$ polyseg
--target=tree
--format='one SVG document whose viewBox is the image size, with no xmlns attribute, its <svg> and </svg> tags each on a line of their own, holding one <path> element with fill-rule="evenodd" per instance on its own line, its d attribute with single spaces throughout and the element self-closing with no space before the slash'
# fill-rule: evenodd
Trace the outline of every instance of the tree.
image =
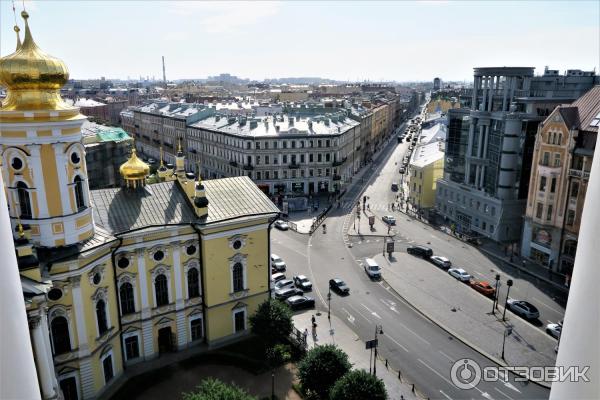
<svg viewBox="0 0 600 400">
<path fill-rule="evenodd" d="M 308 352 L 305 357 L 298 365 L 299 377 L 303 390 L 317 394 L 322 399 L 327 399 L 329 391 L 333 384 L 351 369 L 347 354 L 334 345 L 329 344 L 315 347 Z"/>
<path fill-rule="evenodd" d="M 377 378 L 363 370 L 354 370 L 347 373 L 340 379 L 334 385 L 330 392 L 330 400 L 360 400 L 364 399 L 377 400 L 387 400 L 387 393 L 383 381 Z"/>
<path fill-rule="evenodd" d="M 260 304 L 257 310 L 249 319 L 251 327 L 251 331 L 265 342 L 269 346 L 276 344 L 289 336 L 293 328 L 292 317 L 292 313 L 289 307 L 285 304 L 277 300 L 267 300 Z"/>
<path fill-rule="evenodd" d="M 217 379 L 209 378 L 205 378 L 196 388 L 194 392 L 188 393 L 183 393 L 183 400 L 257 400 L 257 398 L 248 394 L 247 392 L 235 385 L 229 385 Z"/>
</svg>

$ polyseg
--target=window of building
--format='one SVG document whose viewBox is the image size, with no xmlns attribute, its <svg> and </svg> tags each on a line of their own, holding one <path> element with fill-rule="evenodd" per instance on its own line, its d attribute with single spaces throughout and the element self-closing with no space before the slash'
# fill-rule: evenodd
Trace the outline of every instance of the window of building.
<svg viewBox="0 0 600 400">
<path fill-rule="evenodd" d="M 76 378 L 73 376 L 71 376 L 60 380 L 59 384 L 63 395 L 64 400 L 79 400 Z"/>
<path fill-rule="evenodd" d="M 543 204 L 541 203 L 537 203 L 536 216 L 536 218 L 542 218 L 543 212 Z"/>
<path fill-rule="evenodd" d="M 559 133 L 558 137 L 558 141 L 557 143 L 558 145 L 562 145 L 562 133 Z"/>
<path fill-rule="evenodd" d="M 51 333 L 53 352 L 54 355 L 58 355 L 69 352 L 71 351 L 69 331 L 68 322 L 66 318 L 62 316 L 58 316 L 53 319 L 51 323 Z"/>
<path fill-rule="evenodd" d="M 554 177 L 552 177 L 551 182 L 550 192 L 553 193 L 555 193 L 556 185 L 556 178 Z"/>
<path fill-rule="evenodd" d="M 260 180 L 262 179 L 261 177 L 261 173 L 262 172 L 258 171 L 256 173 L 256 180 Z"/>
<path fill-rule="evenodd" d="M 232 271 L 233 287 L 233 293 L 238 292 L 244 290 L 243 267 L 242 263 L 237 262 L 239 263 L 234 264 Z"/>
<path fill-rule="evenodd" d="M 486 230 L 487 226 L 487 225 L 486 221 L 482 221 L 482 229 L 485 230 Z"/>
<path fill-rule="evenodd" d="M 551 220 L 552 216 L 553 207 L 550 203 L 550 205 L 548 205 L 547 212 L 546 220 L 549 221 Z"/>
<path fill-rule="evenodd" d="M 99 300 L 96 304 L 96 315 L 98 327 L 99 335 L 102 336 L 108 329 L 107 319 L 106 314 L 106 304 L 103 300 Z"/>
<path fill-rule="evenodd" d="M 422 172 L 419 172 L 419 178 L 422 179 L 423 177 Z"/>
<path fill-rule="evenodd" d="M 235 333 L 246 330 L 245 329 L 245 310 L 234 311 L 234 331 Z"/>
<path fill-rule="evenodd" d="M 109 354 L 109 355 L 104 358 L 102 362 L 104 375 L 105 383 L 108 383 L 113 377 L 114 376 L 112 363 L 112 355 Z"/>
<path fill-rule="evenodd" d="M 309 154 L 309 162 L 312 163 L 314 159 L 314 158 L 313 154 Z"/>
<path fill-rule="evenodd" d="M 571 188 L 571 197 L 576 197 L 578 196 L 579 184 L 578 182 L 573 182 Z"/>
<path fill-rule="evenodd" d="M 265 171 L 264 173 L 265 177 L 265 181 L 266 180 L 270 179 L 270 175 L 269 171 Z"/>
<path fill-rule="evenodd" d="M 322 155 L 323 154 L 319 153 L 317 155 L 317 162 L 322 162 Z"/>
<path fill-rule="evenodd" d="M 560 159 L 560 153 L 555 153 L 554 156 L 554 167 L 560 167 L 561 164 Z"/>
<path fill-rule="evenodd" d="M 269 165 L 270 161 L 270 157 L 269 156 L 265 156 L 265 165 Z"/>
<path fill-rule="evenodd" d="M 495 216 L 496 210 L 494 206 L 492 206 L 491 209 L 491 215 L 494 216 Z"/>
<path fill-rule="evenodd" d="M 305 161 L 305 156 L 306 155 L 302 154 L 300 156 L 300 163 L 304 163 Z"/>
<path fill-rule="evenodd" d="M 567 212 L 567 217 L 566 224 L 570 226 L 574 225 L 575 219 L 575 211 L 570 209 Z"/>
<path fill-rule="evenodd" d="M 125 348 L 126 358 L 128 360 L 134 359 L 139 357 L 139 346 L 138 337 L 139 336 L 136 335 L 128 337 L 124 340 L 125 344 Z"/>
<path fill-rule="evenodd" d="M 192 341 L 196 341 L 202 339 L 203 335 L 202 318 L 196 318 L 190 322 L 191 338 Z"/>
<path fill-rule="evenodd" d="M 490 224 L 490 233 L 494 233 L 494 225 L 492 224 Z"/>
<path fill-rule="evenodd" d="M 25 219 L 32 219 L 31 205 L 30 198 L 27 185 L 23 182 L 17 182 L 17 190 L 19 202 L 20 212 L 20 218 Z"/>
<path fill-rule="evenodd" d="M 539 191 L 546 191 L 546 187 L 547 179 L 545 176 L 541 176 L 540 179 L 539 187 Z"/>
<path fill-rule="evenodd" d="M 261 148 L 260 143 L 261 142 L 257 142 L 255 143 L 256 149 L 260 149 Z"/>
<path fill-rule="evenodd" d="M 486 215 L 489 211 L 489 206 L 488 204 L 484 204 L 484 213 L 486 213 Z"/>
<path fill-rule="evenodd" d="M 542 164 L 543 166 L 547 166 L 549 165 L 549 161 L 550 153 L 548 152 L 544 152 L 543 155 Z"/>
<path fill-rule="evenodd" d="M 156 277 L 155 282 L 155 289 L 156 303 L 157 307 L 163 306 L 169 304 L 168 293 L 167 277 L 163 274 L 161 274 Z"/>
<path fill-rule="evenodd" d="M 76 176 L 74 180 L 74 186 L 76 205 L 78 211 L 80 211 L 85 208 L 84 193 L 83 185 L 83 181 L 80 176 Z"/>
<path fill-rule="evenodd" d="M 573 240 L 569 240 L 565 242 L 564 249 L 564 255 L 574 258 L 576 254 L 577 246 L 577 242 Z"/>
<path fill-rule="evenodd" d="M 283 149 L 287 149 L 288 145 L 287 147 L 287 141 L 283 141 L 282 144 L 283 142 Z"/>
<path fill-rule="evenodd" d="M 200 295 L 199 278 L 199 274 L 197 269 L 196 268 L 193 268 L 189 269 L 187 274 L 188 284 L 188 297 L 190 298 L 199 297 Z"/>
<path fill-rule="evenodd" d="M 130 314 L 135 312 L 134 292 L 132 284 L 128 282 L 124 282 L 120 287 L 119 292 L 120 296 L 121 308 L 122 315 Z"/>
</svg>

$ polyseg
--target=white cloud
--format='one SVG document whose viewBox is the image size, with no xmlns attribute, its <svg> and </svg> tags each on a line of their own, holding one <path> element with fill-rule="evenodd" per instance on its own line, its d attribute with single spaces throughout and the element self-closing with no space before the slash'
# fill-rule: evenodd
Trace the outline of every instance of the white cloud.
<svg viewBox="0 0 600 400">
<path fill-rule="evenodd" d="M 228 1 L 223 1 L 219 2 L 173 2 L 170 9 L 171 13 L 185 17 L 197 19 L 199 25 L 202 30 L 208 33 L 221 33 L 237 31 L 244 26 L 255 25 L 261 20 L 276 15 L 280 9 L 280 3 L 273 1 L 247 2 Z"/>
</svg>

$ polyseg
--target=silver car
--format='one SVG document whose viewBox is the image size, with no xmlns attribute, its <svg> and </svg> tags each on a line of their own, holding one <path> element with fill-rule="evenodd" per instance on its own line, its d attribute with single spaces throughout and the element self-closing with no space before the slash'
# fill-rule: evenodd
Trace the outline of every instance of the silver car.
<svg viewBox="0 0 600 400">
<path fill-rule="evenodd" d="M 464 269 L 458 268 L 451 268 L 447 270 L 449 274 L 458 280 L 463 282 L 467 282 L 471 279 L 471 275 L 467 273 Z"/>
<path fill-rule="evenodd" d="M 507 303 L 510 310 L 514 313 L 526 319 L 535 319 L 539 318 L 539 312 L 537 308 L 530 303 L 522 300 L 508 299 Z"/>
<path fill-rule="evenodd" d="M 562 321 L 558 323 L 550 323 L 546 325 L 546 332 L 552 336 L 553 337 L 557 339 L 560 337 L 562 330 Z"/>
</svg>

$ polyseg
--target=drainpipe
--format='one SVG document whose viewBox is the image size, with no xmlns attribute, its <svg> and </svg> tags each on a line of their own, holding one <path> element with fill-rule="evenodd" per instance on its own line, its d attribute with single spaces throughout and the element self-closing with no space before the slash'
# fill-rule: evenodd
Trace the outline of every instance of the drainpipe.
<svg viewBox="0 0 600 400">
<path fill-rule="evenodd" d="M 203 257 L 202 248 L 202 244 L 201 233 L 199 229 L 194 223 L 190 223 L 190 225 L 197 235 L 198 239 L 198 251 L 200 274 L 201 281 L 202 299 L 202 327 L 204 335 L 203 343 L 207 344 L 207 324 L 206 320 L 207 315 L 206 310 L 206 298 L 205 283 L 206 281 L 204 273 Z"/>
<path fill-rule="evenodd" d="M 126 365 L 125 348 L 124 350 L 123 340 L 122 323 L 121 318 L 122 316 L 120 306 L 119 295 L 119 291 L 117 279 L 117 273 L 115 260 L 118 249 L 122 246 L 123 238 L 121 237 L 117 237 L 119 243 L 111 251 L 111 262 L 113 269 L 113 278 L 114 282 L 116 303 L 117 309 L 118 321 L 118 325 L 120 341 L 120 346 L 122 359 L 122 363 L 123 371 L 127 369 Z"/>
<path fill-rule="evenodd" d="M 271 234 L 272 224 L 279 218 L 279 214 L 277 214 L 269 223 L 267 232 L 268 236 L 268 243 L 267 266 L 267 275 L 268 291 L 269 299 L 270 301 L 272 297 L 271 284 L 271 242 L 270 237 L 271 239 Z"/>
</svg>

